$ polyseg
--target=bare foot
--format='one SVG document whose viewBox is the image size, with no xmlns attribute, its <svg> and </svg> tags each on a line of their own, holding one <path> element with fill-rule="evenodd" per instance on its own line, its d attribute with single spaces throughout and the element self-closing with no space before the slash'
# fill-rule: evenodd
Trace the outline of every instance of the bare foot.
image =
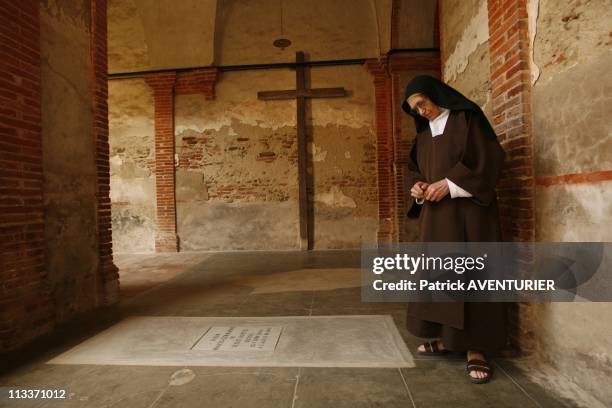
<svg viewBox="0 0 612 408">
<path fill-rule="evenodd" d="M 467 354 L 467 360 L 479 359 L 480 360 L 487 361 L 483 353 L 476 351 L 468 351 Z M 484 379 L 486 378 L 491 374 L 486 372 L 477 370 L 472 370 L 469 374 L 472 378 L 477 379 Z"/>
<path fill-rule="evenodd" d="M 434 342 L 437 346 L 438 351 L 444 351 L 445 349 L 441 341 L 440 340 L 436 340 L 431 342 L 433 344 Z M 420 352 L 427 352 L 431 351 L 428 347 L 427 351 L 424 344 L 422 344 L 418 346 L 417 350 Z"/>
</svg>

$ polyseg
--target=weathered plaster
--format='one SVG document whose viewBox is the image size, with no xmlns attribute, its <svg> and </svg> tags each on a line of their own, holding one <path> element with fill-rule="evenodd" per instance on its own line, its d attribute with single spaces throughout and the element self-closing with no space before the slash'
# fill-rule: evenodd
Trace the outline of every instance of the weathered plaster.
<svg viewBox="0 0 612 408">
<path fill-rule="evenodd" d="M 331 207 L 341 207 L 356 208 L 357 206 L 354 200 L 350 197 L 344 194 L 341 189 L 337 186 L 331 186 L 330 190 L 326 192 L 319 193 L 316 197 L 316 201 Z"/>
<path fill-rule="evenodd" d="M 141 78 L 109 82 L 109 101 L 110 189 L 112 220 L 113 244 L 114 252 L 149 252 L 154 250 L 154 240 L 156 224 L 155 211 L 156 200 L 155 191 L 154 107 L 151 90 Z"/>
<path fill-rule="evenodd" d="M 529 62 L 530 66 L 531 76 L 531 82 L 533 86 L 538 79 L 540 74 L 540 70 L 539 66 L 535 62 L 534 57 L 534 53 L 535 39 L 537 32 L 537 22 L 539 10 L 539 0 L 529 0 L 527 5 L 528 19 L 529 28 L 530 44 Z"/>
<path fill-rule="evenodd" d="M 444 70 L 444 81 L 478 104 L 489 118 L 492 118 L 490 71 L 490 65 L 487 0 L 458 1 L 457 0 L 445 1 L 442 11 L 443 30 L 442 47 L 445 51 Z"/>
<path fill-rule="evenodd" d="M 286 249 L 298 247 L 296 113 L 295 101 L 259 101 L 256 95 L 258 90 L 290 89 L 295 86 L 294 73 L 287 70 L 227 72 L 217 86 L 217 99 L 208 102 L 200 95 L 181 95 L 176 98 L 176 150 L 179 160 L 177 172 L 177 217 L 182 249 Z M 362 85 L 372 80 L 361 66 L 337 67 L 313 68 L 309 75 L 311 87 L 341 86 L 350 91 L 348 97 L 310 100 L 307 104 L 308 148 L 310 156 L 309 172 L 314 183 L 310 190 L 314 209 L 315 248 L 358 247 L 362 241 L 375 241 L 377 225 L 375 138 L 373 130 L 373 97 L 370 88 Z"/>
<path fill-rule="evenodd" d="M 530 364 L 531 369 L 525 373 L 540 384 L 553 389 L 563 397 L 577 402 L 581 406 L 607 408 L 605 401 L 610 401 L 611 392 L 606 385 L 612 375 L 612 362 L 609 351 L 612 347 L 612 328 L 608 325 L 602 325 L 600 322 L 612 320 L 612 311 L 607 303 L 573 302 L 555 302 L 553 303 L 535 303 L 531 305 L 534 326 L 538 328 L 538 343 L 537 352 Z M 589 344 L 584 344 L 587 338 Z"/>
<path fill-rule="evenodd" d="M 299 245 L 297 239 L 298 223 L 296 202 L 221 202 L 209 201 L 205 203 L 195 201 L 177 202 L 178 229 L 180 240 L 181 250 L 230 250 L 297 249 Z"/>
<path fill-rule="evenodd" d="M 612 14 L 609 1 L 603 0 L 558 2 L 553 0 L 539 0 L 533 59 L 540 69 L 540 75 L 533 89 L 533 136 L 536 175 L 557 175 L 607 170 L 612 169 L 612 135 L 610 123 L 612 86 L 608 69 L 612 63 L 609 24 Z M 535 303 L 528 319 L 538 345 L 535 354 L 542 363 L 540 368 L 531 370 L 529 375 L 543 384 L 555 387 L 559 392 L 585 406 L 606 406 L 612 395 L 608 384 L 612 371 L 612 330 L 600 322 L 612 320 L 611 303 Z M 538 241 L 612 241 L 612 233 L 608 226 L 612 217 L 612 181 L 587 184 L 556 185 L 536 188 L 536 237 Z"/>
<path fill-rule="evenodd" d="M 580 384 L 587 378 L 592 378 L 593 371 L 586 368 L 592 365 L 589 361 L 588 355 L 576 353 L 569 349 L 549 349 L 555 353 L 553 362 L 559 359 L 561 354 L 569 357 L 560 364 L 551 365 L 551 361 L 544 359 L 542 355 L 536 355 L 514 359 L 514 364 L 522 367 L 521 371 L 527 378 L 545 389 L 551 390 L 565 402 L 564 406 L 591 408 L 608 408 L 609 404 L 602 402 L 593 391 L 600 392 L 606 389 L 605 384 L 599 384 L 587 383 L 588 392 Z M 553 308 L 555 304 L 534 304 L 534 312 L 549 315 L 547 309 Z M 599 311 L 595 309 L 602 304 L 589 303 L 581 306 L 582 312 L 587 312 L 585 308 L 589 307 L 594 309 L 588 312 L 597 315 Z M 601 377 L 604 382 L 610 375 L 603 371 L 596 371 L 596 375 Z M 561 309 L 573 308 L 574 303 L 561 303 Z M 560 309 L 554 312 L 564 319 L 569 315 L 564 315 Z M 546 357 L 550 357 L 549 352 Z"/>
<path fill-rule="evenodd" d="M 295 73 L 288 70 L 268 70 L 228 72 L 222 74 L 222 78 L 216 87 L 217 99 L 212 101 L 204 101 L 201 95 L 177 96 L 177 102 L 181 104 L 180 111 L 180 119 L 175 124 L 175 133 L 180 134 L 187 130 L 201 133 L 205 131 L 218 131 L 224 127 L 231 127 L 232 121 L 237 121 L 246 125 L 259 126 L 276 130 L 281 127 L 294 126 L 296 119 L 296 105 L 294 100 L 264 102 L 257 99 L 257 92 L 267 90 L 295 89 Z M 200 109 L 202 105 L 206 105 L 206 115 L 202 115 Z"/>
<path fill-rule="evenodd" d="M 446 55 L 444 63 L 444 78 L 445 82 L 451 82 L 467 68 L 470 55 L 475 52 L 480 45 L 487 43 L 489 38 L 487 0 L 474 0 L 466 1 L 450 0 L 445 2 L 444 9 L 444 36 Z"/>
<path fill-rule="evenodd" d="M 61 321 L 95 306 L 96 296 L 95 276 L 98 264 L 96 197 L 96 172 L 92 131 L 91 94 L 91 74 L 89 40 L 89 1 L 50 1 L 40 2 L 41 44 L 43 174 L 46 250 L 46 269 L 51 292 L 56 306 L 56 318 Z"/>
<path fill-rule="evenodd" d="M 312 163 L 314 183 L 314 220 L 315 248 L 336 248 L 357 247 L 362 242 L 375 242 L 378 223 L 377 215 L 378 205 L 376 178 L 376 156 L 375 139 L 371 128 L 353 129 L 340 126 L 329 125 L 312 127 L 312 136 L 315 143 L 321 145 L 321 149 L 327 152 L 326 160 Z M 348 159 L 345 154 L 348 147 L 352 156 Z"/>
<path fill-rule="evenodd" d="M 612 54 L 606 52 L 598 58 L 585 61 L 571 69 L 557 73 L 547 81 L 538 81 L 533 91 L 534 115 L 533 115 L 535 166 L 536 175 L 553 175 L 608 170 L 612 168 L 612 124 L 609 119 L 612 115 L 612 83 L 609 79 L 609 68 L 612 63 Z"/>
<path fill-rule="evenodd" d="M 446 81 L 449 85 L 458 90 L 481 107 L 489 119 L 492 119 L 491 93 L 489 50 L 489 44 L 486 42 L 479 45 L 468 58 L 468 64 L 465 70 L 458 75 L 451 81 Z"/>
<path fill-rule="evenodd" d="M 372 76 L 360 65 L 348 65 L 333 67 L 317 67 L 310 69 L 310 86 L 314 88 L 335 87 L 344 87 L 347 91 L 347 97 L 339 98 L 310 99 L 311 108 L 307 116 L 307 120 L 318 126 L 337 125 L 357 129 L 365 127 L 373 128 L 374 116 L 374 95 L 372 83 Z"/>
<path fill-rule="evenodd" d="M 545 187 L 539 187 L 536 191 L 536 236 L 538 241 L 551 242 L 578 242 L 583 241 L 612 242 L 612 229 L 600 227 L 609 223 L 612 216 L 612 181 L 598 183 L 560 185 Z"/>
<path fill-rule="evenodd" d="M 541 68 L 541 74 L 537 86 L 542 85 L 554 79 L 558 74 L 584 64 L 592 63 L 612 51 L 612 35 L 610 31 L 610 21 L 612 21 L 612 8 L 609 0 L 576 0 L 564 2 L 553 0 L 540 0 L 537 27 L 537 34 L 534 45 L 535 62 Z"/>
<path fill-rule="evenodd" d="M 313 99 L 309 102 L 311 115 L 306 116 L 312 127 L 309 133 L 313 144 L 326 154 L 324 160 L 315 160 L 311 161 L 314 184 L 314 238 L 315 248 L 352 248 L 359 247 L 361 242 L 375 242 L 378 225 L 377 169 L 376 164 L 376 137 L 374 129 L 374 96 L 370 85 L 372 76 L 360 66 L 345 66 L 341 67 L 322 67 L 311 70 L 311 86 L 316 88 L 341 86 L 348 90 L 348 96 L 344 98 Z"/>
</svg>

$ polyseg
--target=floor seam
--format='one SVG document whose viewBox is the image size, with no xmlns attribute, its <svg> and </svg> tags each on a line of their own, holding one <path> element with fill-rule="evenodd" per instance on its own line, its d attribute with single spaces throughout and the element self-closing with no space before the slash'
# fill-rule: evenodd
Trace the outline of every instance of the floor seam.
<svg viewBox="0 0 612 408">
<path fill-rule="evenodd" d="M 543 408 L 541 404 L 530 395 L 513 377 L 500 365 L 497 362 L 493 361 L 493 362 L 497 368 L 501 370 L 522 392 L 539 408 Z"/>
<path fill-rule="evenodd" d="M 294 387 L 294 391 L 292 401 L 291 408 L 293 408 L 295 407 L 295 403 L 297 399 L 297 391 L 299 383 L 299 381 L 301 373 L 301 367 L 298 367 L 298 371 L 296 377 L 296 382 Z"/>
<path fill-rule="evenodd" d="M 415 403 L 411 392 L 400 368 L 398 368 L 398 371 L 404 385 L 409 397 L 412 404 L 413 408 L 416 408 L 416 404 Z"/>
<path fill-rule="evenodd" d="M 155 400 L 150 404 L 148 408 L 152 408 L 158 403 L 161 398 L 169 388 L 170 386 L 170 384 L 168 384 L 159 394 Z"/>
</svg>

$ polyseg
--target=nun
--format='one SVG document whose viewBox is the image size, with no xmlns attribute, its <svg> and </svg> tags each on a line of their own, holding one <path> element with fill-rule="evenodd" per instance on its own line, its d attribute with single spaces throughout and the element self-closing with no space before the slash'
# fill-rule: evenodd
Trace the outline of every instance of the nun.
<svg viewBox="0 0 612 408">
<path fill-rule="evenodd" d="M 478 105 L 453 88 L 432 76 L 422 75 L 414 78 L 406 88 L 402 109 L 414 119 L 417 134 L 411 148 L 407 165 L 404 169 L 404 189 L 406 196 L 408 218 L 419 218 L 420 241 L 425 242 L 467 242 L 502 241 L 495 186 L 500 177 L 505 154 L 490 123 Z M 487 383 L 494 373 L 488 359 L 506 345 L 506 313 L 505 302 L 422 302 L 408 304 L 406 327 L 415 336 L 436 340 L 426 342 L 418 347 L 417 352 L 426 355 L 439 355 L 451 352 L 467 352 L 466 374 L 473 383 Z"/>
</svg>

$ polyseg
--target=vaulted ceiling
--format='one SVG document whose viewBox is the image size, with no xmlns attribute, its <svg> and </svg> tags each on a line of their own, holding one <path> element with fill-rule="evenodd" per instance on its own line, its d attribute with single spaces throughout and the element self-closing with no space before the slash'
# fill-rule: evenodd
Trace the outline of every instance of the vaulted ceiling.
<svg viewBox="0 0 612 408">
<path fill-rule="evenodd" d="M 218 65 L 233 65 L 288 62 L 294 61 L 296 51 L 304 51 L 310 60 L 326 60 L 364 58 L 374 58 L 386 53 L 391 48 L 391 12 L 392 0 L 226 0 L 157 0 L 153 3 L 149 0 L 109 0 L 108 16 L 109 68 L 110 73 Z M 433 19 L 435 12 L 435 0 L 399 0 L 403 11 L 398 21 L 400 30 L 409 31 L 400 46 L 433 47 Z M 278 38 L 288 38 L 293 44 L 283 50 L 271 44 Z"/>
</svg>

